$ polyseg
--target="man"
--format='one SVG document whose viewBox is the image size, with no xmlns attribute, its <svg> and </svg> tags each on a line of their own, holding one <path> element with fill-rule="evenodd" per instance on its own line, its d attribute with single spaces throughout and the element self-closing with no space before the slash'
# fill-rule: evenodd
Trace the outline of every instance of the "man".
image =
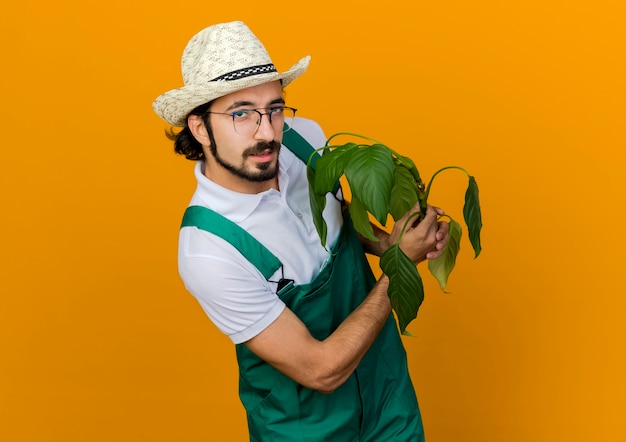
<svg viewBox="0 0 626 442">
<path fill-rule="evenodd" d="M 328 196 L 324 217 L 328 225 L 327 248 L 323 247 L 311 218 L 305 162 L 312 148 L 324 146 L 325 136 L 315 122 L 295 117 L 295 109 L 286 106 L 283 89 L 307 69 L 310 57 L 305 57 L 284 73 L 278 73 L 262 44 L 242 21 L 209 26 L 191 39 L 181 57 L 184 86 L 161 95 L 153 104 L 155 112 L 171 125 L 184 128 L 175 136 L 175 151 L 196 162 L 195 170 L 198 186 L 183 220 L 179 241 L 179 272 L 187 287 L 217 327 L 236 344 L 240 373 L 240 396 L 247 412 L 250 437 L 252 441 L 423 441 L 423 430 L 418 405 L 408 372 L 406 357 L 387 296 L 388 278 L 384 275 L 376 282 L 363 251 L 379 255 L 398 239 L 404 219 L 398 222 L 390 234 L 377 229 L 378 242 L 363 240 L 353 230 L 340 190 Z M 436 221 L 443 211 L 429 207 L 425 218 L 404 233 L 400 247 L 415 263 L 440 256 L 447 242 L 448 224 Z M 281 146 L 288 135 L 295 138 Z"/>
</svg>

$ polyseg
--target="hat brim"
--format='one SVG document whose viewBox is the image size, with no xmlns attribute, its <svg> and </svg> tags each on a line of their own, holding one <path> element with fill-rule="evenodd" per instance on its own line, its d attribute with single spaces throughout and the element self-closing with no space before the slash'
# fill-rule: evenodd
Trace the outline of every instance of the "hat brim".
<svg viewBox="0 0 626 442">
<path fill-rule="evenodd" d="M 215 99 L 246 88 L 274 81 L 281 80 L 283 88 L 304 73 L 309 66 L 310 56 L 306 56 L 301 59 L 288 70 L 282 73 L 266 73 L 229 81 L 216 81 L 198 85 L 189 85 L 166 92 L 155 99 L 153 103 L 153 109 L 160 117 L 173 126 L 184 126 L 189 113 L 197 107 Z"/>
</svg>

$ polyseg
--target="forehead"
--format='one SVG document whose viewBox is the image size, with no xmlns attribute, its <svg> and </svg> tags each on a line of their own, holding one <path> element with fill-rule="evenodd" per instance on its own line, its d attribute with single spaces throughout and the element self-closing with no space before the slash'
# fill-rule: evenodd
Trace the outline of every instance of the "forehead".
<svg viewBox="0 0 626 442">
<path fill-rule="evenodd" d="M 216 99 L 214 103 L 215 108 L 219 107 L 224 108 L 231 106 L 237 103 L 245 103 L 249 105 L 261 107 L 276 101 L 278 99 L 282 98 L 283 90 L 280 81 L 273 81 L 273 82 L 261 84 L 240 90 Z"/>
</svg>

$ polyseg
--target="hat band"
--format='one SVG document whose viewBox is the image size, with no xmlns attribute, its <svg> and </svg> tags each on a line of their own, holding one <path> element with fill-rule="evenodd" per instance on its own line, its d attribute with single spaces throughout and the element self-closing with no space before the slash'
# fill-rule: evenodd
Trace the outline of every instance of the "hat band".
<svg viewBox="0 0 626 442">
<path fill-rule="evenodd" d="M 251 76 L 260 74 L 276 72 L 276 67 L 270 63 L 270 64 L 255 66 L 241 69 L 222 75 L 209 81 L 230 81 L 239 79 Z"/>
</svg>

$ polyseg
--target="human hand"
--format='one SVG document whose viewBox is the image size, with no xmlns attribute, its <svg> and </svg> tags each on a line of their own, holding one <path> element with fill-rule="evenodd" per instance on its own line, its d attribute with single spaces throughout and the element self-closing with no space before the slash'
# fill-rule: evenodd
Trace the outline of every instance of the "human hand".
<svg viewBox="0 0 626 442">
<path fill-rule="evenodd" d="M 448 242 L 449 223 L 442 221 L 438 221 L 438 217 L 445 214 L 443 210 L 439 208 L 428 205 L 424 219 L 419 220 L 415 215 L 420 209 L 418 204 L 417 204 L 396 222 L 389 237 L 390 244 L 394 243 L 401 237 L 399 246 L 402 251 L 416 264 L 426 259 L 435 259 L 441 256 L 443 250 Z M 402 234 L 405 224 L 407 224 L 406 230 Z"/>
</svg>

